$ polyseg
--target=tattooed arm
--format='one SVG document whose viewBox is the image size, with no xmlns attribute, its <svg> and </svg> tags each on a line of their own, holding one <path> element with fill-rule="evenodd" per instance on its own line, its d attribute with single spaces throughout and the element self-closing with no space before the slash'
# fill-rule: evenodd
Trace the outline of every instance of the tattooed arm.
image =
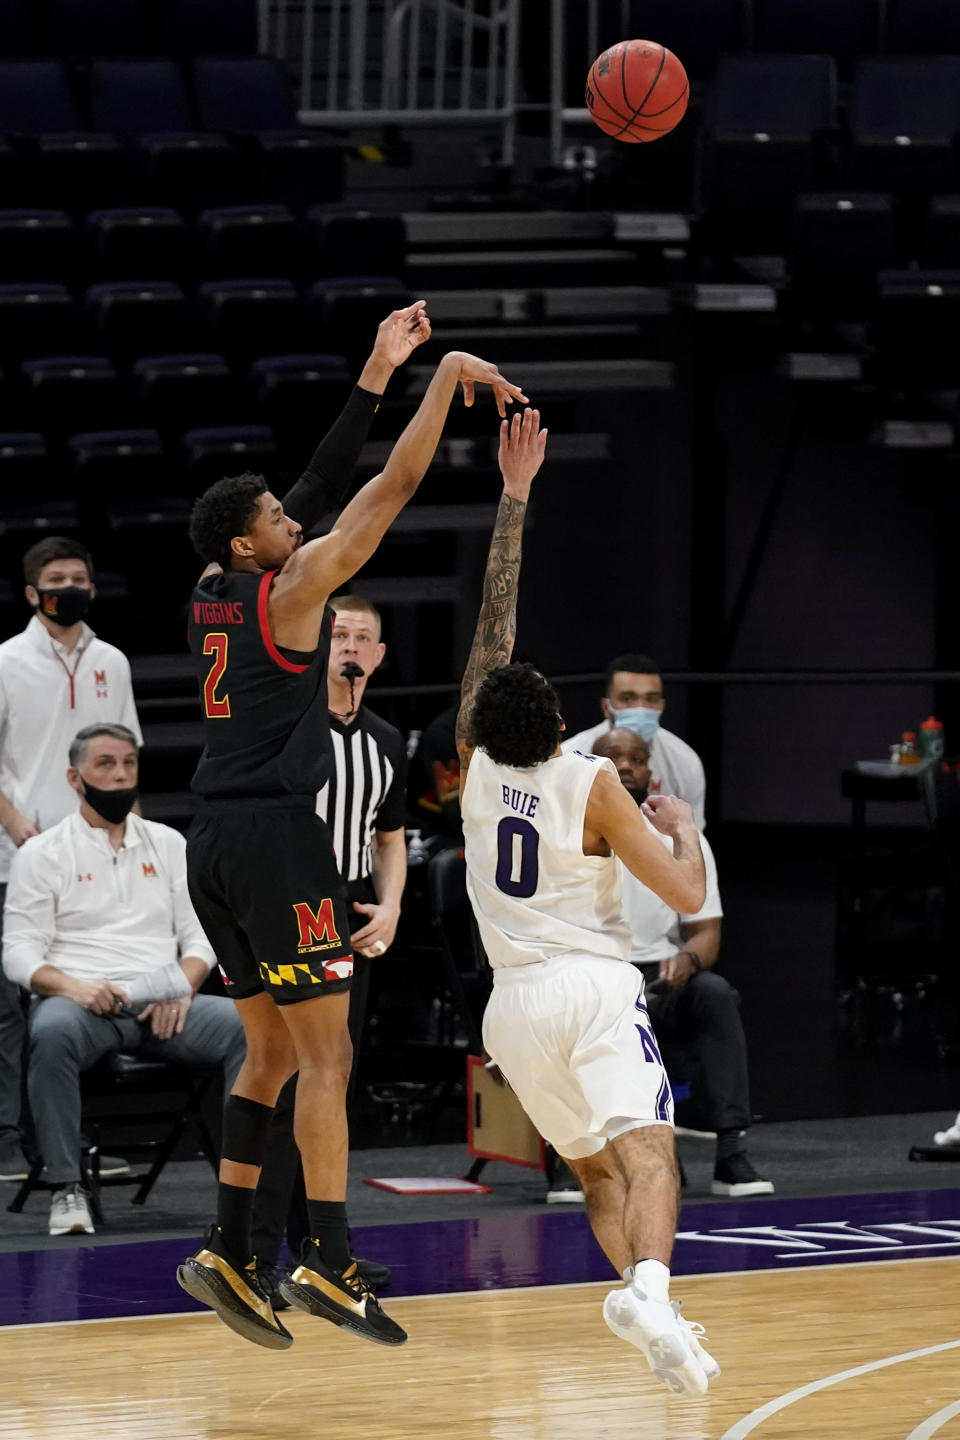
<svg viewBox="0 0 960 1440">
<path fill-rule="evenodd" d="M 456 726 L 456 739 L 460 765 L 460 796 L 474 748 L 471 738 L 471 719 L 476 693 L 488 673 L 510 662 L 516 630 L 516 611 L 522 535 L 530 487 L 544 460 L 547 431 L 539 429 L 539 411 L 528 409 L 500 425 L 499 463 L 504 483 L 484 576 L 483 599 L 471 650 L 461 686 L 461 703 Z"/>
</svg>

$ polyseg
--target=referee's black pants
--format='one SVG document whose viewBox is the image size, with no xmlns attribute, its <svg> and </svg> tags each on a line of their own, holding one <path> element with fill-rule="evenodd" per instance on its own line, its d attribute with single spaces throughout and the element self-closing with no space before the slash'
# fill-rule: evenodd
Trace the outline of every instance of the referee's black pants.
<svg viewBox="0 0 960 1440">
<path fill-rule="evenodd" d="M 261 1262 L 276 1265 L 285 1233 L 291 1254 L 299 1258 L 301 1241 L 309 1236 L 307 1201 L 301 1157 L 294 1138 L 294 1110 L 297 1078 L 295 1074 L 281 1090 L 268 1131 L 252 1217 L 252 1252 Z M 353 1091 L 366 1014 L 370 983 L 371 959 L 354 951 L 354 968 L 351 985 L 348 1026 L 353 1046 L 353 1060 L 348 1095 Z M 374 903 L 373 887 L 358 883 L 348 885 L 348 901 L 352 933 L 368 923 L 366 917 L 352 910 L 353 902 Z"/>
<path fill-rule="evenodd" d="M 711 970 L 702 970 L 680 988 L 654 986 L 646 995 L 647 1010 L 668 1074 L 674 1081 L 691 1079 L 695 1098 L 715 1131 L 746 1130 L 751 1122 L 746 1041 L 740 1013 L 740 995 L 726 980 Z M 657 977 L 656 967 L 641 967 L 648 985 Z"/>
</svg>

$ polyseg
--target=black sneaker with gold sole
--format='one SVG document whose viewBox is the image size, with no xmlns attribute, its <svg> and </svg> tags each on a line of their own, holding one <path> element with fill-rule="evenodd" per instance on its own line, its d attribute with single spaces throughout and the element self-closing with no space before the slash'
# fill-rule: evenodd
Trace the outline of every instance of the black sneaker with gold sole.
<svg viewBox="0 0 960 1440">
<path fill-rule="evenodd" d="M 407 1339 L 406 1332 L 384 1312 L 367 1282 L 358 1271 L 357 1263 L 354 1259 L 343 1273 L 338 1273 L 324 1263 L 315 1241 L 305 1240 L 302 1247 L 300 1265 L 288 1276 L 279 1281 L 279 1290 L 295 1307 L 349 1329 L 380 1344 L 391 1345 L 403 1344 Z"/>
<path fill-rule="evenodd" d="M 204 1247 L 178 1267 L 177 1280 L 182 1289 L 197 1301 L 212 1308 L 226 1325 L 244 1338 L 266 1348 L 287 1349 L 294 1339 L 275 1316 L 272 1306 L 257 1277 L 255 1260 L 244 1265 L 226 1253 L 218 1226 L 212 1226 Z"/>
</svg>

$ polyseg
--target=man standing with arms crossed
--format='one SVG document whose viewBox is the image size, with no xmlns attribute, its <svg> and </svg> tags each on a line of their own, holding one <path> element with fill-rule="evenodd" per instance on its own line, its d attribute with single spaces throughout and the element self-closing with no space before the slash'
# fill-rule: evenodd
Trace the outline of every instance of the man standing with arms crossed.
<svg viewBox="0 0 960 1440">
<path fill-rule="evenodd" d="M 190 526 L 194 545 L 210 564 L 193 595 L 190 610 L 191 648 L 197 662 L 205 713 L 205 748 L 193 783 L 202 803 L 188 841 L 188 878 L 194 907 L 230 981 L 247 1037 L 247 1058 L 226 1105 L 217 1217 L 204 1248 L 178 1268 L 179 1283 L 240 1334 L 271 1349 L 292 1344 L 258 1283 L 250 1250 L 250 1218 L 270 1118 L 282 1084 L 299 1070 L 294 1133 L 303 1159 L 312 1239 L 303 1247 L 302 1263 L 282 1289 L 290 1303 L 382 1343 L 401 1344 L 407 1336 L 381 1309 L 350 1255 L 345 1201 L 347 1153 L 345 1098 L 352 1057 L 347 1023 L 352 957 L 348 918 L 328 828 L 315 812 L 316 796 L 329 777 L 326 672 L 333 615 L 326 601 L 369 559 L 400 509 L 413 496 L 432 459 L 458 383 L 471 404 L 475 382 L 491 384 L 500 410 L 522 394 L 489 363 L 455 351 L 442 359 L 415 416 L 402 434 L 383 469 L 347 506 L 327 535 L 303 545 L 300 525 L 268 491 L 264 479 L 247 475 L 217 482 L 197 502 Z M 421 302 L 398 315 L 425 339 L 429 328 Z"/>
<path fill-rule="evenodd" d="M 607 1295 L 602 1312 L 613 1333 L 640 1348 L 656 1376 L 675 1393 L 700 1396 L 720 1369 L 669 1299 L 669 1266 L 676 1226 L 678 1186 L 670 1090 L 642 998 L 642 979 L 629 962 L 630 934 L 623 916 L 618 860 L 676 911 L 693 913 L 705 898 L 704 864 L 689 804 L 667 795 L 648 800 L 642 809 L 656 830 L 673 838 L 672 856 L 650 830 L 607 759 L 562 751 L 558 697 L 531 665 L 512 665 L 522 532 L 530 486 L 543 461 L 546 438 L 536 410 L 502 425 L 499 457 L 504 484 L 484 579 L 484 597 L 462 687 L 457 730 L 468 889 L 495 981 L 483 1022 L 483 1042 L 538 1130 L 572 1166 L 583 1188 L 593 1233 L 626 1284 Z"/>
</svg>

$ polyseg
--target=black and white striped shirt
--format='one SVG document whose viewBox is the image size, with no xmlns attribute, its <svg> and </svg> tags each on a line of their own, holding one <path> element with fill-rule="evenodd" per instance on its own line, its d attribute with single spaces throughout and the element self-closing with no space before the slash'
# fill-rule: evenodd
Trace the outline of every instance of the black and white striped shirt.
<svg viewBox="0 0 960 1440">
<path fill-rule="evenodd" d="M 405 816 L 406 758 L 403 738 L 397 729 L 362 705 L 356 717 L 349 727 L 330 715 L 330 732 L 334 761 L 333 776 L 317 797 L 317 813 L 328 823 L 342 879 L 347 883 L 370 877 L 374 831 L 391 831 L 403 828 Z"/>
</svg>

